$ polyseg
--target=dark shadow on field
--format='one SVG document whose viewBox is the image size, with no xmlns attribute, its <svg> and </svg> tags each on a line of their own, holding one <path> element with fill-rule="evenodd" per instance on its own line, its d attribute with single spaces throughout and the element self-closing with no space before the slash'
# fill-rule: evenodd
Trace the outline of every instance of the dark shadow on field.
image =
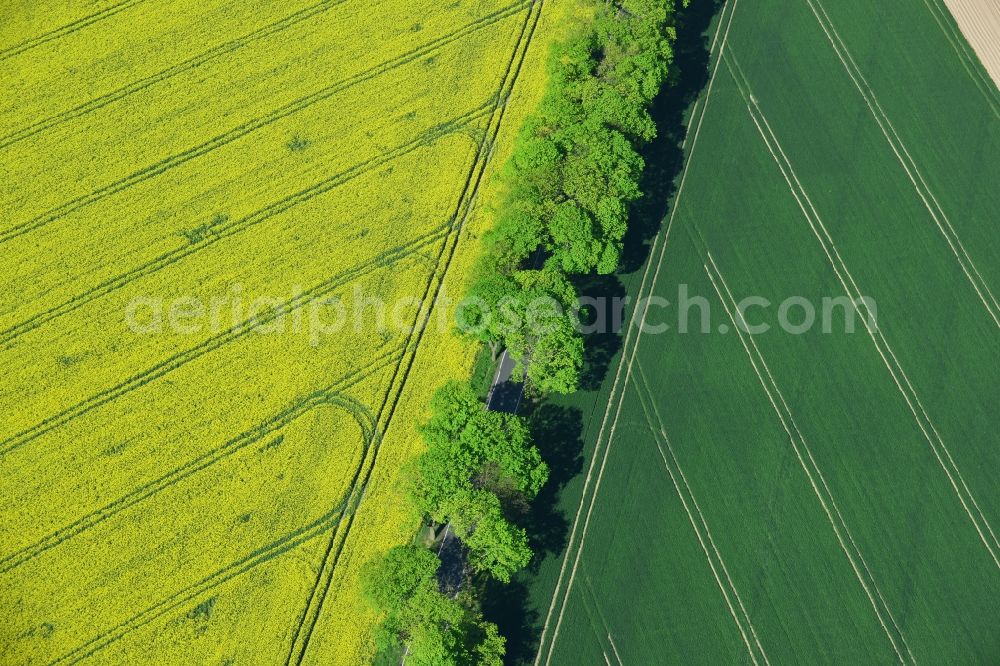
<svg viewBox="0 0 1000 666">
<path fill-rule="evenodd" d="M 642 185 L 643 198 L 636 203 L 631 213 L 619 274 L 628 275 L 640 269 L 648 256 L 650 245 L 669 211 L 668 205 L 676 190 L 678 177 L 683 167 L 684 154 L 681 148 L 687 134 L 686 115 L 709 81 L 710 42 L 712 37 L 708 30 L 712 19 L 722 6 L 722 0 L 692 0 L 690 7 L 679 14 L 678 37 L 674 47 L 674 71 L 670 80 L 654 103 L 651 114 L 657 126 L 657 137 L 641 151 L 646 163 Z"/>
<path fill-rule="evenodd" d="M 585 300 L 580 312 L 580 322 L 583 327 L 585 344 L 584 351 L 584 363 L 580 378 L 580 391 L 597 391 L 603 382 L 612 361 L 622 347 L 621 329 L 623 324 L 619 320 L 624 317 L 622 308 L 618 305 L 627 294 L 624 284 L 617 275 L 601 276 L 594 275 L 581 278 L 574 281 L 578 292 Z"/>
<path fill-rule="evenodd" d="M 641 269 L 647 260 L 652 242 L 670 211 L 668 205 L 675 192 L 684 162 L 684 153 L 681 148 L 687 134 L 686 117 L 689 110 L 709 81 L 709 49 L 711 36 L 708 31 L 712 18 L 721 8 L 722 0 L 693 0 L 691 6 L 679 14 L 678 39 L 675 45 L 674 69 L 671 79 L 654 102 L 651 115 L 657 126 L 657 137 L 640 151 L 646 164 L 641 187 L 644 196 L 635 203 L 631 211 L 619 271 L 614 276 L 583 276 L 576 281 L 577 293 L 603 304 L 607 326 L 585 337 L 585 362 L 580 389 L 586 391 L 598 390 L 603 382 L 612 361 L 621 348 L 623 322 L 615 322 L 615 299 L 624 297 L 627 293 L 622 279 Z"/>
<path fill-rule="evenodd" d="M 688 131 L 685 124 L 689 110 L 709 80 L 709 47 L 712 36 L 708 31 L 713 17 L 721 8 L 722 0 L 692 0 L 690 8 L 678 10 L 678 38 L 674 48 L 675 59 L 673 76 L 650 110 L 658 129 L 658 136 L 641 150 L 646 163 L 642 186 L 643 198 L 632 207 L 619 273 L 612 276 L 587 276 L 576 283 L 580 295 L 607 302 L 608 323 L 613 324 L 613 299 L 626 295 L 625 280 L 642 268 L 649 256 L 651 243 L 663 224 L 684 163 L 682 144 Z M 486 618 L 496 623 L 507 640 L 507 664 L 531 664 L 536 653 L 553 580 L 539 580 L 539 569 L 546 560 L 560 558 L 568 541 L 571 515 L 565 514 L 559 502 L 565 485 L 584 469 L 584 417 L 579 408 L 548 402 L 534 403 L 526 399 L 521 410 L 531 420 L 535 441 L 550 468 L 550 480 L 521 522 L 528 533 L 536 557 L 527 570 L 519 573 L 509 585 L 486 584 L 481 598 Z M 593 394 L 606 382 L 613 360 L 621 350 L 624 329 L 610 326 L 585 336 L 585 363 L 580 390 Z M 590 323 L 585 314 L 583 324 Z"/>
<path fill-rule="evenodd" d="M 579 409 L 548 403 L 541 403 L 534 406 L 529 416 L 533 438 L 550 470 L 549 479 L 531 506 L 522 524 L 528 533 L 532 548 L 536 556 L 530 567 L 535 572 L 542 560 L 549 555 L 558 555 L 565 546 L 569 527 L 567 518 L 558 508 L 558 501 L 561 491 L 570 480 L 580 473 L 583 467 L 583 415 Z"/>
<path fill-rule="evenodd" d="M 529 586 L 542 562 L 549 557 L 558 557 L 565 547 L 569 529 L 569 521 L 559 508 L 559 497 L 566 484 L 583 470 L 583 417 L 580 409 L 543 402 L 529 405 L 525 410 L 531 426 L 534 441 L 550 468 L 549 480 L 519 522 L 526 530 L 535 557 L 528 570 L 507 585 L 488 582 L 482 596 L 483 611 L 487 618 L 496 623 L 507 640 L 507 663 L 523 663 L 532 661 L 541 631 L 541 619 L 537 610 L 529 606 Z"/>
<path fill-rule="evenodd" d="M 528 607 L 527 603 L 530 593 L 530 579 L 522 574 L 507 584 L 501 584 L 494 581 L 487 582 L 482 592 L 482 608 L 485 617 L 498 625 L 499 631 L 506 639 L 505 664 L 531 664 L 540 638 L 542 619 L 538 610 Z"/>
</svg>

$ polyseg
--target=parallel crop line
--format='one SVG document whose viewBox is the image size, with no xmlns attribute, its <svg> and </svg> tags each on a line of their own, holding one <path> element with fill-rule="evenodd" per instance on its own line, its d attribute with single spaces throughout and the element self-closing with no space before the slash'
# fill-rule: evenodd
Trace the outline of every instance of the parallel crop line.
<svg viewBox="0 0 1000 666">
<path fill-rule="evenodd" d="M 710 252 L 706 249 L 707 263 L 703 266 L 728 315 L 752 364 L 754 370 L 788 436 L 796 456 L 828 519 L 840 545 L 872 606 L 882 627 L 901 663 L 908 663 L 881 613 L 884 610 L 909 656 L 911 664 L 916 662 L 909 648 L 904 636 L 848 528 L 822 473 L 764 357 L 752 335 L 747 335 L 754 352 L 750 351 L 743 333 L 744 328 L 748 328 L 737 302 Z M 861 560 L 868 577 L 867 583 L 855 559 Z M 846 534 L 853 547 L 853 555 L 844 539 L 841 530 Z M 880 610 L 879 604 L 869 587 L 869 583 L 884 607 Z M 803 449 L 812 465 L 812 471 L 802 456 Z M 817 477 L 826 492 L 825 498 L 816 482 Z M 719 288 L 715 275 L 721 283 L 729 300 Z M 839 524 L 828 506 L 828 502 L 834 508 Z M 783 413 L 775 400 L 776 395 L 784 409 Z M 760 366 L 764 369 L 768 383 L 760 371 Z M 734 316 L 733 311 L 739 313 L 739 320 Z"/>
<path fill-rule="evenodd" d="M 624 394 L 642 335 L 641 328 L 637 334 L 629 361 L 624 363 L 639 311 L 637 307 L 633 312 L 623 346 L 623 351 L 616 373 L 587 474 L 554 592 L 547 613 L 539 643 L 539 649 L 533 664 L 539 666 L 545 646 L 545 640 L 556 605 L 561 605 L 546 657 L 546 666 L 551 659 L 573 581 L 588 530 L 590 517 L 593 510 L 624 399 Z M 721 58 L 716 61 L 709 81 L 705 98 L 692 140 L 691 150 L 687 157 L 674 203 L 660 249 L 649 294 L 655 289 L 676 212 L 686 181 L 687 175 L 710 99 Z M 622 368 L 627 366 L 625 382 L 619 395 L 618 404 L 609 434 L 601 465 L 594 483 L 591 500 L 584 522 L 583 529 L 566 588 L 559 599 L 563 581 L 576 538 L 583 507 L 590 489 L 597 458 L 600 453 L 601 443 L 620 381 Z M 721 33 L 723 48 L 727 40 L 738 1 L 733 0 L 724 7 L 710 50 L 714 52 Z M 650 260 L 647 264 L 639 290 L 639 295 L 643 293 L 660 236 L 658 234 L 650 250 Z M 726 22 L 725 9 L 730 9 L 727 26 L 724 35 L 720 32 Z M 644 321 L 649 309 L 648 300 L 642 315 Z M 682 149 L 687 142 L 686 136 Z"/>
<path fill-rule="evenodd" d="M 919 409 L 942 449 L 969 497 L 969 499 L 979 514 L 986 528 L 990 534 L 996 547 L 1000 550 L 1000 541 L 998 541 L 985 515 L 980 508 L 971 491 L 968 487 L 963 477 L 948 448 L 939 434 L 930 417 L 919 398 L 919 396 L 909 379 L 905 371 L 882 332 L 876 323 L 874 327 L 874 332 L 881 341 L 886 351 L 891 358 Z M 782 148 L 776 136 L 768 122 L 766 117 L 754 98 L 751 95 L 747 104 L 753 118 L 754 111 L 750 108 L 749 104 L 752 103 L 756 112 L 760 117 L 764 124 L 770 137 L 785 163 L 791 178 L 795 180 L 795 185 L 812 212 L 813 216 L 818 226 L 822 231 L 826 238 L 836 258 L 855 291 L 858 298 L 862 296 L 862 291 L 858 286 L 837 249 L 832 237 L 827 229 L 806 190 L 799 180 L 789 159 Z M 735 59 L 733 61 L 747 86 L 750 86 Z M 771 148 L 767 138 L 765 136 L 765 142 L 777 162 L 778 158 Z M 867 321 L 863 319 L 870 336 L 875 340 L 873 332 L 868 326 Z M 753 119 L 763 137 L 763 130 L 757 122 L 756 118 Z M 816 234 L 816 228 L 812 226 L 812 221 L 806 213 L 807 219 Z M 933 448 L 934 445 L 926 431 L 923 432 L 927 437 Z M 844 284 L 845 290 L 850 297 L 850 292 Z M 786 180 L 791 188 L 791 183 L 786 175 Z M 991 555 L 995 552 L 990 548 Z M 793 196 L 796 190 L 793 187 Z M 823 242 L 822 237 L 820 239 L 821 245 Z M 901 385 L 899 390 L 903 391 Z M 915 411 L 913 416 L 917 417 Z M 779 168 L 782 166 L 779 161 Z M 914 409 L 911 404 L 911 411 Z M 1000 567 L 1000 561 L 997 566 Z M 875 346 L 878 347 L 877 341 Z M 898 380 L 896 385 L 899 386 Z M 911 402 L 907 399 L 908 404 Z M 795 197 L 798 201 L 798 196 Z M 824 251 L 826 249 L 824 244 Z M 826 254 L 830 257 L 829 253 Z M 784 175 L 784 169 L 782 171 Z M 833 262 L 831 257 L 831 263 Z M 904 397 L 906 396 L 904 391 Z M 994 559 L 996 560 L 995 554 Z"/>
<path fill-rule="evenodd" d="M 56 664 L 66 661 L 74 664 L 86 659 L 117 641 L 132 631 L 176 608 L 180 605 L 293 549 L 324 533 L 331 525 L 336 531 L 343 522 L 343 512 L 348 511 L 348 519 L 357 501 L 360 477 L 366 455 L 377 439 L 376 424 L 369 410 L 355 399 L 341 395 L 329 397 L 329 404 L 334 404 L 341 407 L 355 418 L 365 437 L 364 450 L 352 476 L 351 486 L 334 509 L 309 525 L 296 530 L 267 546 L 227 566 L 199 582 L 171 595 L 120 624 L 81 645 L 52 663 Z"/>
<path fill-rule="evenodd" d="M 105 281 L 85 292 L 75 295 L 68 300 L 0 332 L 0 348 L 8 348 L 14 340 L 52 320 L 69 313 L 94 300 L 107 295 L 138 279 L 153 274 L 226 238 L 242 232 L 292 208 L 362 176 L 383 165 L 428 145 L 465 127 L 470 123 L 486 114 L 488 104 L 426 131 L 415 139 L 378 156 L 370 158 L 343 171 L 274 202 L 245 217 L 211 226 L 203 239 L 171 250 L 146 263 Z"/>
<path fill-rule="evenodd" d="M 585 613 L 594 638 L 607 659 L 607 652 L 604 646 L 604 634 L 601 632 L 607 630 L 607 625 L 602 615 L 599 611 L 598 603 L 595 596 L 591 593 L 589 601 L 586 596 L 582 598 L 580 604 Z M 600 621 L 600 626 L 605 628 L 603 630 L 597 625 Z M 589 585 L 589 577 L 586 579 Z M 591 590 L 587 589 L 588 593 Z"/>
<path fill-rule="evenodd" d="M 594 619 L 594 614 L 600 622 L 601 629 L 608 636 L 608 641 L 612 650 L 615 655 L 616 662 L 621 666 L 623 665 L 612 637 L 610 627 L 604 614 L 601 609 L 601 605 L 593 586 L 592 580 L 586 569 L 586 565 L 584 565 L 584 596 L 581 598 L 582 606 L 587 614 L 590 622 L 591 628 L 598 643 L 602 648 L 602 652 L 606 652 L 603 647 L 601 631 L 599 631 Z M 588 604 L 586 597 L 588 593 L 590 600 Z"/>
<path fill-rule="evenodd" d="M 47 42 L 61 38 L 131 7 L 147 0 L 124 0 L 124 1 L 89 15 L 73 21 L 61 27 L 34 37 L 9 48 L 0 51 L 0 61 L 8 59 Z"/>
<path fill-rule="evenodd" d="M 618 662 L 619 666 L 623 666 L 623 663 L 621 659 L 611 634 L 609 631 L 608 636 L 608 640 L 611 646 L 617 662 Z"/>
<path fill-rule="evenodd" d="M 23 565 L 45 552 L 79 535 L 127 509 L 153 497 L 170 486 L 227 458 L 251 446 L 284 427 L 312 408 L 324 404 L 341 392 L 365 380 L 388 364 L 400 350 L 396 349 L 386 353 L 370 362 L 364 369 L 355 370 L 342 377 L 332 385 L 301 398 L 270 418 L 238 436 L 153 480 L 133 489 L 123 496 L 61 528 L 35 543 L 0 559 L 0 576 Z"/>
<path fill-rule="evenodd" d="M 410 256 L 421 247 L 434 243 L 445 235 L 450 223 L 438 227 L 427 234 L 379 254 L 366 263 L 355 266 L 313 287 L 254 319 L 249 319 L 188 349 L 178 353 L 112 387 L 45 419 L 28 429 L 0 443 L 0 458 L 54 429 L 63 425 L 138 388 L 158 379 L 188 363 L 247 335 L 259 325 L 265 325 L 282 314 L 293 311 L 318 298 L 324 297 L 343 285 L 373 271 L 390 266 Z"/>
<path fill-rule="evenodd" d="M 377 435 L 370 450 L 370 458 L 362 461 L 361 479 L 351 505 L 359 506 L 376 463 L 382 440 L 382 434 L 388 430 L 390 415 L 383 426 L 379 425 L 394 392 L 398 401 L 419 345 L 418 334 L 421 338 L 427 320 L 420 324 L 420 317 L 428 303 L 426 296 L 434 282 L 441 265 L 442 256 L 460 226 L 460 212 L 464 203 L 464 195 L 458 202 L 458 212 L 452 216 L 452 220 L 443 236 L 444 241 L 428 281 L 413 327 L 407 337 L 397 361 L 375 420 Z M 353 524 L 353 510 L 344 523 L 338 523 L 335 530 L 331 533 L 317 577 L 295 631 L 286 663 L 300 663 L 304 657 L 323 606 L 343 549 Z M 497 98 L 496 106 L 504 104 L 506 100 Z M 409 357 L 409 365 L 403 370 L 404 362 Z M 471 168 L 476 169 L 475 160 Z"/>
<path fill-rule="evenodd" d="M 811 0 L 806 0 L 837 55 L 868 107 L 918 195 L 937 226 L 996 326 L 1000 329 L 1000 306 L 961 241 L 959 236 L 930 189 L 920 171 L 878 100 L 874 92 L 837 32 L 831 20 L 820 2 L 816 2 L 823 14 L 822 18 Z M 991 303 L 987 301 L 984 291 L 988 294 Z"/>
<path fill-rule="evenodd" d="M 496 141 L 507 110 L 507 103 L 520 74 L 526 55 L 541 16 L 544 0 L 532 0 L 513 53 L 499 85 L 494 109 L 487 131 L 483 136 L 465 182 L 453 218 L 454 222 L 441 248 L 433 271 L 426 285 L 424 295 L 406 344 L 412 343 L 412 351 L 408 357 L 405 350 L 395 369 L 376 419 L 376 425 L 385 417 L 385 425 L 378 432 L 384 432 L 388 430 L 413 365 L 430 317 L 439 296 L 466 223 L 474 208 L 486 169 L 492 158 Z M 286 663 L 301 665 L 308 649 L 312 634 L 321 613 L 339 561 L 353 525 L 354 513 L 352 511 L 345 522 L 338 524 L 330 540 L 314 587 L 295 632 Z M 357 500 L 359 506 L 376 464 L 381 445 L 381 438 L 377 436 L 371 450 L 371 460 L 364 473 Z M 393 386 L 397 386 L 393 397 Z"/>
<path fill-rule="evenodd" d="M 254 42 L 280 32 L 296 24 L 309 19 L 349 0 L 323 0 L 316 4 L 297 11 L 280 20 L 237 38 L 214 47 L 192 58 L 176 64 L 148 77 L 133 82 L 123 87 L 55 115 L 50 116 L 0 139 L 0 151 L 27 138 L 73 119 L 83 116 L 186 71 L 193 69 Z"/>
<path fill-rule="evenodd" d="M 478 31 L 486 28 L 522 10 L 527 0 L 522 1 L 479 19 L 412 50 L 280 107 L 260 117 L 251 120 L 205 142 L 151 164 L 125 177 L 65 203 L 21 224 L 0 232 L 0 244 L 56 221 L 67 215 L 202 156 L 351 88 L 378 77 Z"/>
<path fill-rule="evenodd" d="M 219 586 L 305 543 L 322 534 L 330 527 L 339 523 L 348 502 L 342 502 L 320 519 L 277 540 L 220 569 L 202 580 L 159 601 L 121 623 L 57 658 L 51 662 L 52 666 L 60 664 L 75 664 L 85 660 L 116 642 L 133 631 L 149 623 L 209 590 Z"/>
<path fill-rule="evenodd" d="M 601 605 L 593 586 L 592 580 L 587 572 L 586 565 L 584 565 L 584 598 L 581 599 L 583 607 L 586 612 L 595 636 L 598 640 L 598 644 L 603 646 L 601 642 L 601 633 L 595 623 L 593 615 L 596 615 L 604 632 L 608 636 L 608 641 L 619 666 L 624 666 L 613 640 L 609 623 L 601 609 Z M 586 594 L 589 594 L 590 599 L 590 603 L 587 603 Z"/>
<path fill-rule="evenodd" d="M 842 258 L 823 222 L 761 110 L 756 105 L 754 98 L 750 97 L 747 106 L 750 115 L 770 153 L 778 166 L 791 192 L 814 234 L 817 238 L 844 291 L 850 298 L 877 350 L 942 468 L 945 472 L 966 512 L 996 565 L 1000 569 L 1000 559 L 987 539 L 954 478 L 953 474 L 942 458 L 939 447 L 944 451 L 969 498 L 979 513 L 980 517 L 996 543 L 993 532 L 931 420 L 896 356 L 876 323 L 868 323 L 872 312 L 862 313 L 858 303 L 863 301 L 862 293 Z M 767 134 L 757 118 L 751 104 L 755 104 L 756 110 L 767 129 Z M 937 445 L 924 424 L 924 419 L 937 439 Z M 854 294 L 845 281 L 844 274 L 854 288 Z M 886 354 L 893 359 L 891 364 Z M 917 407 L 923 416 L 918 415 Z M 812 215 L 806 209 L 807 204 Z"/>
<path fill-rule="evenodd" d="M 663 422 L 655 405 L 655 399 L 640 363 L 639 374 L 641 384 L 633 378 L 632 384 L 636 391 L 649 428 L 669 476 L 707 560 L 713 575 L 742 638 L 752 662 L 760 665 L 747 632 L 748 627 L 754 643 L 760 652 L 765 664 L 770 664 L 750 617 L 711 534 L 709 527 L 672 447 Z M 697 522 L 660 441 L 664 442 L 670 452 L 670 457 L 687 491 L 699 519 Z M 647 406 L 647 401 L 652 405 L 659 428 L 659 433 Z M 726 583 L 722 579 L 716 566 L 716 558 L 722 570 Z M 735 609 L 730 593 L 735 597 L 740 613 Z M 711 546 L 711 553 L 707 545 Z"/>
<path fill-rule="evenodd" d="M 223 569 L 196 586 L 189 588 L 193 591 L 170 603 L 163 602 L 128 621 L 59 659 L 56 663 L 70 660 L 74 663 L 86 658 L 120 638 L 127 632 L 176 607 L 201 593 L 246 571 L 323 533 L 331 524 L 334 528 L 316 586 L 320 586 L 328 561 L 332 562 L 317 606 L 313 625 L 318 617 L 326 593 L 354 518 L 354 512 L 362 500 L 382 442 L 378 426 L 383 411 L 390 401 L 390 393 L 397 377 L 395 375 L 387 391 L 379 416 L 372 420 L 372 438 L 362 458 L 352 487 L 342 505 L 319 521 L 296 532 L 305 535 L 293 542 L 285 539 L 252 555 L 255 561 L 244 564 L 250 557 Z M 400 378 L 399 386 L 388 412 L 385 428 L 387 429 L 407 378 L 433 306 L 436 300 L 465 222 L 472 210 L 485 169 L 492 156 L 495 140 L 501 124 L 509 96 L 522 64 L 541 12 L 542 0 L 533 0 L 532 7 L 538 9 L 530 26 L 530 30 L 522 31 L 522 38 L 527 32 L 527 39 L 519 41 L 518 48 L 522 47 L 520 60 L 515 67 L 513 57 L 508 69 L 508 75 L 513 71 L 506 94 L 497 96 L 494 112 L 497 121 L 491 136 L 485 135 L 480 145 L 479 153 L 466 182 L 466 189 L 459 202 L 459 212 L 464 208 L 465 214 L 457 213 L 444 236 L 448 239 L 452 230 L 458 231 L 454 237 L 455 241 L 447 257 L 431 301 L 424 299 L 421 304 L 432 303 L 425 311 L 422 324 L 414 329 L 407 338 L 404 349 L 416 337 L 409 364 L 404 368 L 397 362 L 396 373 Z M 425 296 L 431 292 L 435 281 L 435 276 L 448 247 L 447 241 L 443 247 L 433 274 L 428 282 Z M 298 662 L 302 660 L 308 646 L 309 636 L 307 635 L 299 653 Z M 338 512 L 345 508 L 349 511 L 345 520 L 333 520 Z M 330 555 L 338 536 L 340 544 L 331 560 Z M 81 654 L 86 648 L 91 648 L 86 653 Z M 149 613 L 155 609 L 155 616 Z M 313 596 L 318 591 L 314 587 Z M 294 657 L 290 653 L 289 662 Z"/>
</svg>

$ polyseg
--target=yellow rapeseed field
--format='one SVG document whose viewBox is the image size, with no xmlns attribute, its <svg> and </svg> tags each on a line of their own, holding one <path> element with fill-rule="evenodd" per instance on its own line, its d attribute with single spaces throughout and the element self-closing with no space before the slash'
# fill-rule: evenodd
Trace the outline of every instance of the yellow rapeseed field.
<svg viewBox="0 0 1000 666">
<path fill-rule="evenodd" d="M 446 378 L 467 375 L 474 350 L 442 325 L 435 297 L 460 294 L 497 191 L 496 172 L 509 153 L 514 135 L 544 87 L 547 49 L 581 7 L 577 0 L 392 0 L 376 3 L 353 0 L 105 0 L 9 1 L 0 10 L 0 495 L 0 664 L 357 664 L 371 659 L 374 616 L 359 597 L 358 567 L 391 546 L 410 540 L 419 524 L 406 499 L 406 465 L 422 448 L 414 426 L 423 418 L 430 395 Z M 387 325 L 380 326 L 372 300 L 389 304 Z"/>
</svg>

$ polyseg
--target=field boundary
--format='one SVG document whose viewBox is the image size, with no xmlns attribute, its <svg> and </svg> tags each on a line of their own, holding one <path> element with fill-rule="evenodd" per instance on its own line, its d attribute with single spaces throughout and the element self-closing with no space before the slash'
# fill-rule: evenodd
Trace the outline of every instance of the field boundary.
<svg viewBox="0 0 1000 666">
<path fill-rule="evenodd" d="M 438 256 L 435 270 L 428 281 L 408 344 L 413 340 L 412 351 L 408 358 L 405 350 L 398 362 L 376 419 L 376 427 L 385 414 L 385 424 L 379 432 L 387 432 L 416 358 L 422 338 L 453 258 L 466 223 L 474 207 L 485 171 L 493 155 L 496 140 L 506 112 L 507 102 L 516 83 L 541 16 L 544 0 L 532 0 L 513 53 L 498 88 L 496 103 L 487 132 L 483 136 L 457 205 L 452 225 Z M 304 659 L 330 587 L 338 563 L 353 524 L 353 510 L 345 523 L 338 523 L 331 537 L 315 586 L 293 637 L 286 664 L 300 666 Z M 361 501 L 376 463 L 382 438 L 377 436 L 356 502 Z M 395 395 L 391 395 L 393 385 L 398 385 Z"/>
<path fill-rule="evenodd" d="M 632 314 L 605 412 L 598 434 L 592 459 L 586 477 L 558 578 L 544 623 L 534 666 L 539 666 L 546 646 L 545 641 L 557 602 L 560 609 L 549 645 L 545 662 L 548 666 L 552 656 L 563 616 L 588 529 L 590 516 L 594 506 L 623 402 L 625 391 L 641 338 L 642 331 L 638 331 L 628 362 L 625 380 L 618 398 L 618 405 L 605 448 L 601 466 L 598 471 L 574 562 L 566 588 L 562 593 L 563 582 L 574 543 L 587 494 L 590 488 L 597 459 L 601 451 L 601 444 L 621 377 L 621 369 L 627 365 L 625 359 L 629 354 L 629 345 L 639 312 L 638 308 L 634 308 Z M 680 182 L 665 232 L 657 234 L 652 245 L 638 294 L 642 297 L 657 246 L 662 235 L 663 240 L 648 294 L 652 294 L 655 289 L 679 201 L 683 192 L 690 163 L 697 145 L 697 141 L 707 110 L 721 58 L 717 58 L 710 77 L 705 97 L 682 173 Z M 721 34 L 723 48 L 727 40 L 739 0 L 732 0 L 724 4 L 710 50 L 714 54 Z M 721 27 L 727 23 L 726 13 L 729 9 L 728 23 L 724 35 Z M 649 307 L 648 302 L 642 316 L 644 321 Z M 697 108 L 696 103 L 692 113 L 692 122 Z M 688 144 L 686 136 L 681 150 Z M 560 592 L 563 599 L 559 602 Z"/>
<path fill-rule="evenodd" d="M 970 52 L 971 46 L 948 8 L 940 5 L 940 0 L 923 0 L 926 6 L 973 82 L 986 99 L 995 116 L 1000 117 L 1000 91 L 978 56 L 974 51 Z"/>
</svg>

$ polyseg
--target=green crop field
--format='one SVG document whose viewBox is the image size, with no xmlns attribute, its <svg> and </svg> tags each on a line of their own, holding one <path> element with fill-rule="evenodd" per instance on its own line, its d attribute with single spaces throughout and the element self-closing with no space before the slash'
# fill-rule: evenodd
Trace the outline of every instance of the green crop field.
<svg viewBox="0 0 1000 666">
<path fill-rule="evenodd" d="M 359 596 L 359 568 L 389 547 L 410 541 L 421 524 L 405 494 L 406 468 L 423 447 L 416 430 L 434 390 L 446 379 L 468 375 L 475 350 L 437 322 L 436 295 L 461 292 L 487 222 L 497 169 L 508 157 L 516 131 L 543 92 L 548 47 L 580 8 L 573 2 L 459 0 L 455 2 L 105 0 L 11 1 L 0 9 L 0 422 L 0 664 L 142 664 L 361 663 L 371 658 L 376 614 Z M 370 317 L 334 332 L 335 304 L 352 313 L 368 298 L 381 299 L 403 325 L 381 327 Z"/>
<path fill-rule="evenodd" d="M 671 208 L 642 268 L 624 278 L 629 294 L 677 300 L 682 285 L 710 306 L 710 331 L 699 332 L 697 307 L 688 334 L 678 332 L 677 309 L 648 308 L 649 321 L 674 323 L 667 333 L 623 331 L 624 343 L 600 390 L 565 403 L 583 413 L 586 450 L 583 472 L 561 493 L 569 546 L 562 556 L 547 559 L 533 580 L 530 615 L 539 627 L 535 664 L 740 663 L 882 663 L 967 664 L 1000 662 L 1000 411 L 1000 234 L 1000 96 L 939 0 L 875 3 L 858 0 L 727 0 L 706 38 L 711 76 L 689 116 L 686 161 Z M 797 296 L 816 304 L 842 296 L 871 298 L 872 308 L 832 310 L 832 331 L 786 332 L 774 325 L 778 304 Z M 773 325 L 765 334 L 746 333 L 737 303 L 750 296 L 765 297 L 773 307 L 749 309 L 746 319 Z M 845 331 L 848 312 L 856 318 L 854 333 Z M 788 319 L 801 322 L 801 307 Z"/>
</svg>

